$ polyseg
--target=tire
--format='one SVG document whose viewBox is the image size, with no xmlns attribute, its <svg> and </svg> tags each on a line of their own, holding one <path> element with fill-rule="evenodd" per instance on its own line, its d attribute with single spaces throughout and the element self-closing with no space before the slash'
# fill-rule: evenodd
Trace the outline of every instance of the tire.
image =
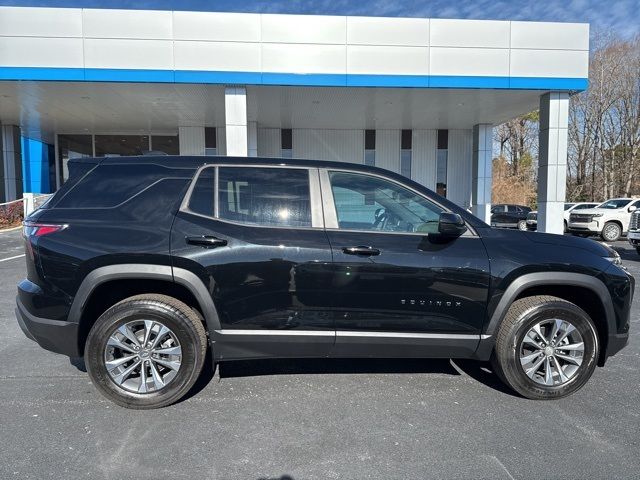
<svg viewBox="0 0 640 480">
<path fill-rule="evenodd" d="M 563 233 L 567 233 L 568 229 L 568 225 L 566 220 L 564 220 L 563 224 L 564 226 Z"/>
<path fill-rule="evenodd" d="M 517 226 L 518 230 L 522 231 L 526 231 L 528 229 L 527 227 L 526 220 L 520 220 L 519 222 L 518 220 Z"/>
<path fill-rule="evenodd" d="M 517 300 L 510 308 L 498 331 L 492 362 L 495 372 L 512 389 L 526 398 L 538 400 L 549 400 L 565 397 L 577 391 L 588 381 L 596 367 L 599 351 L 599 339 L 593 322 L 583 310 L 571 302 L 552 296 L 534 296 Z M 552 334 L 555 319 L 565 322 L 575 328 L 560 344 L 553 347 L 546 343 Z M 542 322 L 544 326 L 538 329 L 547 339 L 545 343 L 539 342 L 540 338 L 531 330 Z M 581 344 L 575 339 L 582 339 L 582 357 L 575 347 Z M 538 351 L 542 352 L 528 363 L 524 361 Z M 539 361 L 543 361 L 538 368 L 528 375 L 526 370 L 531 371 Z M 574 359 L 569 363 L 558 356 L 570 356 Z M 558 339 L 566 329 L 560 329 L 554 338 Z M 550 365 L 551 383 L 547 377 L 547 365 Z M 550 348 L 553 352 L 540 348 L 540 343 Z M 532 349 L 532 341 L 539 346 Z M 563 372 L 565 379 L 561 377 L 559 370 Z M 563 346 L 570 347 L 563 351 Z M 575 365 L 579 360 L 580 366 Z"/>
<path fill-rule="evenodd" d="M 604 241 L 613 242 L 618 241 L 622 234 L 622 229 L 618 223 L 612 222 L 606 222 L 601 233 L 601 236 Z"/>
<path fill-rule="evenodd" d="M 634 247 L 636 248 L 636 252 L 640 255 L 640 247 Z"/>
<path fill-rule="evenodd" d="M 155 294 L 146 294 L 131 297 L 119 302 L 101 315 L 90 330 L 85 346 L 85 360 L 90 378 L 99 391 L 110 400 L 121 406 L 134 409 L 150 409 L 164 407 L 176 402 L 188 392 L 196 381 L 203 367 L 207 348 L 207 335 L 200 315 L 184 303 L 168 296 Z M 140 349 L 157 342 L 161 342 L 153 349 Z M 123 359 L 134 357 L 123 363 Z M 140 365 L 144 365 L 144 375 Z"/>
</svg>

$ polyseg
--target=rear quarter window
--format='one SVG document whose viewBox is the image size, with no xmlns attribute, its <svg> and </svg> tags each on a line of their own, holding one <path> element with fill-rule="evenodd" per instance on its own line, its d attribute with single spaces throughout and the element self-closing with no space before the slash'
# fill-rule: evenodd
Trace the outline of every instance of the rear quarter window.
<svg viewBox="0 0 640 480">
<path fill-rule="evenodd" d="M 169 170 L 159 165 L 147 164 L 107 164 L 99 165 L 82 177 L 72 187 L 60 200 L 55 203 L 55 208 L 108 208 L 115 207 L 129 200 L 147 188 L 169 176 Z"/>
</svg>

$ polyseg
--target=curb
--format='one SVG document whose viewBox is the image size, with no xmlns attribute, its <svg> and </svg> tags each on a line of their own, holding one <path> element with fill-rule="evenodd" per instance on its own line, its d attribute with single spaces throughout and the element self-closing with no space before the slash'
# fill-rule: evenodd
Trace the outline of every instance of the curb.
<svg viewBox="0 0 640 480">
<path fill-rule="evenodd" d="M 0 229 L 0 234 L 8 232 L 12 232 L 23 228 L 22 224 L 18 226 L 5 229 Z"/>
</svg>

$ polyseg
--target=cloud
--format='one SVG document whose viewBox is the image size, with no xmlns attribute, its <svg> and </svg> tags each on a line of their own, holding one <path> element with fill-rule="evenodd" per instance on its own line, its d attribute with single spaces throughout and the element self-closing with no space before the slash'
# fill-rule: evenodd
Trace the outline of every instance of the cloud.
<svg viewBox="0 0 640 480">
<path fill-rule="evenodd" d="M 100 8 L 125 8 L 212 11 L 238 11 L 245 12 L 344 15 L 398 16 L 416 17 L 515 20 L 573 22 L 590 22 L 592 32 L 613 32 L 625 39 L 640 34 L 640 0 L 527 0 L 330 0 L 245 0 L 241 2 L 234 0 L 12 0 L 0 0 L 0 5 L 46 6 Z"/>
</svg>

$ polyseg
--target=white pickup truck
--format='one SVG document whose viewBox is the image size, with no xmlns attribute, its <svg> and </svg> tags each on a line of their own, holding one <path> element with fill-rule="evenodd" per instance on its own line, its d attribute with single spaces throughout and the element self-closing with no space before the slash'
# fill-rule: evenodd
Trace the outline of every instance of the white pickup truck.
<svg viewBox="0 0 640 480">
<path fill-rule="evenodd" d="M 640 207 L 640 199 L 628 198 L 616 198 L 608 200 L 594 208 L 581 210 L 570 214 L 567 231 L 571 233 L 587 236 L 590 235 L 600 235 L 603 240 L 611 242 L 617 241 L 622 235 L 627 233 L 628 226 L 633 212 Z"/>
</svg>

